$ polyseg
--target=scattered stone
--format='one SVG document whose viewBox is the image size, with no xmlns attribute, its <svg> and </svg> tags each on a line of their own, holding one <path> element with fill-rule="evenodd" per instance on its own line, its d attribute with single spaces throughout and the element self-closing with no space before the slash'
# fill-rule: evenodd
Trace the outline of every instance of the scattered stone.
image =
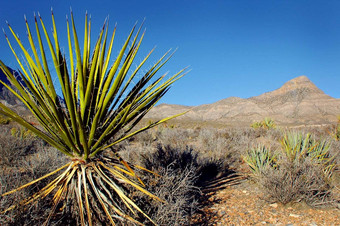
<svg viewBox="0 0 340 226">
<path fill-rule="evenodd" d="M 207 215 L 210 219 L 208 224 L 217 226 L 228 225 L 232 225 L 236 226 L 241 225 L 287 226 L 291 226 L 304 225 L 308 226 L 329 225 L 340 225 L 340 221 L 338 209 L 323 210 L 310 208 L 303 209 L 287 206 L 283 206 L 279 203 L 271 203 L 264 200 L 260 196 L 248 197 L 254 193 L 247 189 L 239 187 L 239 190 L 229 188 L 224 190 L 225 193 L 220 192 L 212 196 L 215 203 L 207 208 Z M 194 222 L 190 225 L 201 225 L 200 223 L 206 219 L 202 217 L 202 221 Z M 217 200 L 223 200 L 218 203 Z"/>
<path fill-rule="evenodd" d="M 277 216 L 279 214 L 274 210 L 273 209 L 270 213 L 274 216 Z"/>
<path fill-rule="evenodd" d="M 278 206 L 278 204 L 277 203 L 273 203 L 273 204 L 268 205 L 272 207 L 274 208 L 277 208 Z"/>
</svg>

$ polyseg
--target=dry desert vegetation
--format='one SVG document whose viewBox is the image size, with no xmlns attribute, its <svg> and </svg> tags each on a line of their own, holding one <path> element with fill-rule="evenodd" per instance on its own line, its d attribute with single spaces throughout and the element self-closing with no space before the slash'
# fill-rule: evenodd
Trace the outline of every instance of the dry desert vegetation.
<svg viewBox="0 0 340 226">
<path fill-rule="evenodd" d="M 339 225 L 339 172 L 338 167 L 340 142 L 335 132 L 339 132 L 335 126 L 320 128 L 291 129 L 277 126 L 255 128 L 251 127 L 237 128 L 224 128 L 202 127 L 193 125 L 185 127 L 168 122 L 136 136 L 119 144 L 119 153 L 129 162 L 133 162 L 155 173 L 150 173 L 143 171 L 139 172 L 149 191 L 166 201 L 159 202 L 140 192 L 131 190 L 129 194 L 158 225 L 227 225 L 274 224 Z M 0 177 L 1 193 L 8 191 L 62 166 L 67 161 L 67 157 L 37 137 L 2 117 L 0 138 L 1 157 L 0 161 L 1 173 Z M 19 208 L 0 215 L 0 225 L 38 225 L 44 222 L 54 202 L 49 198 L 30 206 Z M 78 215 L 76 206 L 63 206 L 51 220 L 51 225 L 78 225 Z M 1 209 L 32 194 L 48 183 L 48 180 L 43 180 L 35 185 L 0 199 Z"/>
</svg>

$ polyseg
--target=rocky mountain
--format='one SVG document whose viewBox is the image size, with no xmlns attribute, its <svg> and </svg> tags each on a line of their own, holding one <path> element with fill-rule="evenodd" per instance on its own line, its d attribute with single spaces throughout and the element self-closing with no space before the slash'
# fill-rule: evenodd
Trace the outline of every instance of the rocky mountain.
<svg viewBox="0 0 340 226">
<path fill-rule="evenodd" d="M 1 82 L 0 84 L 0 100 L 4 101 L 9 104 L 11 105 L 15 105 L 17 104 L 22 105 L 18 98 L 5 87 L 4 86 Z M 0 80 L 4 82 L 5 84 L 10 85 L 10 83 L 7 78 L 3 71 L 0 68 Z M 17 73 L 16 71 L 8 67 L 9 70 L 13 72 L 11 73 Z"/>
<path fill-rule="evenodd" d="M 154 119 L 160 118 L 190 110 L 187 114 L 177 119 L 184 121 L 220 123 L 226 125 L 245 125 L 249 126 L 252 122 L 262 120 L 266 117 L 272 118 L 277 124 L 286 125 L 316 125 L 333 123 L 337 121 L 337 115 L 340 115 L 340 99 L 330 97 L 317 87 L 305 76 L 301 76 L 287 82 L 279 89 L 254 97 L 244 99 L 236 97 L 227 98 L 214 103 L 192 107 L 177 105 L 162 104 L 151 110 L 147 117 Z"/>
</svg>

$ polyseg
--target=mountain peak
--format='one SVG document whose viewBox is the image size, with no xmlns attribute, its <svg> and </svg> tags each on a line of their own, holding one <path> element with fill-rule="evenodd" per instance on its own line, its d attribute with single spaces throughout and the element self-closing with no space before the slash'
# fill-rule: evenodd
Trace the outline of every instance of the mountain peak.
<svg viewBox="0 0 340 226">
<path fill-rule="evenodd" d="M 287 82 L 311 82 L 309 78 L 307 76 L 303 75 L 300 76 L 295 78 L 294 78 Z"/>
<path fill-rule="evenodd" d="M 318 125 L 336 123 L 337 119 L 336 115 L 340 115 L 340 99 L 336 99 L 329 96 L 315 86 L 307 76 L 300 76 L 288 81 L 278 89 L 261 95 L 245 99 L 234 97 L 227 98 L 211 104 L 207 104 L 194 107 L 185 116 L 177 118 L 186 122 L 198 123 L 202 122 L 202 125 L 213 125 L 248 126 L 254 121 L 259 121 L 266 117 L 270 117 L 279 124 L 284 125 Z M 164 118 L 170 115 L 180 113 L 189 110 L 179 106 L 170 106 L 166 108 L 162 105 L 155 108 L 148 113 L 148 118 L 159 119 Z"/>
<path fill-rule="evenodd" d="M 271 92 L 269 92 L 273 95 L 280 95 L 291 92 L 291 91 L 300 90 L 302 89 L 307 90 L 310 92 L 316 93 L 323 94 L 323 90 L 322 92 L 307 76 L 303 75 L 292 79 L 287 82 L 281 87 L 278 89 Z"/>
<path fill-rule="evenodd" d="M 316 88 L 316 87 L 310 80 L 307 76 L 303 75 L 301 76 L 300 76 L 290 80 L 283 85 L 282 87 L 285 87 L 290 89 L 305 88 Z"/>
</svg>

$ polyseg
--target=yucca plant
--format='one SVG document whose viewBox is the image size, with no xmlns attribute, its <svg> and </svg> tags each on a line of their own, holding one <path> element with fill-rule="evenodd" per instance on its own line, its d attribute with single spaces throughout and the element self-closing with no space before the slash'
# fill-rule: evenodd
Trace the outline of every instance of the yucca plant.
<svg viewBox="0 0 340 226">
<path fill-rule="evenodd" d="M 322 164 L 324 172 L 327 177 L 330 177 L 332 173 L 335 166 L 334 160 L 334 156 L 332 157 L 330 153 L 330 149 L 331 143 L 326 140 L 317 140 L 312 137 L 310 133 L 304 134 L 297 132 L 286 132 L 282 140 L 281 141 L 282 149 L 286 156 L 290 162 L 297 162 L 302 161 L 307 157 L 315 160 L 317 164 Z"/>
<path fill-rule="evenodd" d="M 142 75 L 141 69 L 153 51 L 148 54 L 135 69 L 131 68 L 144 36 L 140 29 L 133 28 L 111 66 L 110 62 L 116 28 L 109 39 L 108 22 L 105 21 L 91 54 L 91 22 L 86 13 L 85 22 L 84 43 L 82 53 L 72 11 L 71 22 L 67 21 L 68 55 L 61 51 L 54 15 L 52 11 L 53 36 L 49 35 L 41 17 L 34 16 L 35 22 L 36 39 L 33 38 L 29 24 L 25 17 L 29 46 L 25 47 L 9 24 L 8 28 L 23 53 L 24 59 L 19 58 L 19 54 L 5 33 L 7 41 L 19 65 L 19 80 L 0 60 L 0 66 L 13 86 L 0 82 L 21 100 L 41 124 L 35 127 L 8 107 L 0 102 L 0 113 L 10 118 L 34 133 L 70 158 L 69 163 L 50 173 L 18 188 L 0 195 L 5 196 L 32 185 L 46 178 L 55 176 L 47 185 L 31 196 L 14 205 L 2 210 L 2 214 L 17 207 L 34 203 L 50 195 L 53 196 L 53 205 L 45 224 L 49 222 L 55 211 L 67 207 L 73 203 L 77 208 L 81 225 L 92 225 L 99 221 L 105 224 L 109 223 L 113 225 L 118 221 L 129 221 L 139 224 L 138 219 L 144 218 L 154 222 L 129 197 L 125 186 L 129 186 L 155 199 L 159 199 L 145 189 L 142 181 L 135 173 L 136 169 L 152 172 L 146 169 L 123 160 L 118 153 L 117 144 L 133 136 L 179 115 L 169 117 L 152 123 L 139 129 L 134 129 L 145 115 L 169 89 L 172 84 L 186 73 L 186 69 L 181 70 L 174 75 L 165 79 L 165 75 L 154 78 L 159 69 L 173 56 L 168 52 Z M 57 75 L 61 89 L 61 95 L 57 95 L 56 86 L 53 82 L 53 72 Z M 46 56 L 49 51 L 54 64 L 49 64 Z M 48 51 L 44 47 L 47 43 Z"/>
<path fill-rule="evenodd" d="M 262 127 L 262 123 L 260 122 L 256 121 L 252 123 L 251 126 L 252 128 L 257 129 Z"/>
<path fill-rule="evenodd" d="M 266 117 L 264 120 L 260 121 L 256 121 L 251 124 L 251 127 L 255 129 L 261 128 L 268 129 L 272 129 L 276 127 L 275 121 L 270 118 Z"/>
<path fill-rule="evenodd" d="M 276 127 L 274 120 L 270 119 L 272 118 L 267 118 L 267 116 L 263 121 L 263 127 L 267 129 L 271 129 Z"/>
<path fill-rule="evenodd" d="M 252 175 L 256 177 L 257 176 L 259 176 L 269 167 L 277 168 L 277 156 L 268 148 L 263 145 L 258 145 L 258 146 L 249 150 L 245 156 L 243 156 L 243 159 L 248 165 L 252 171 Z"/>
</svg>

